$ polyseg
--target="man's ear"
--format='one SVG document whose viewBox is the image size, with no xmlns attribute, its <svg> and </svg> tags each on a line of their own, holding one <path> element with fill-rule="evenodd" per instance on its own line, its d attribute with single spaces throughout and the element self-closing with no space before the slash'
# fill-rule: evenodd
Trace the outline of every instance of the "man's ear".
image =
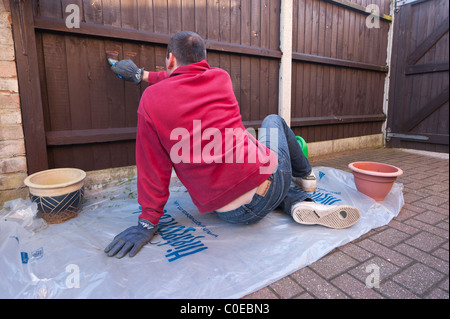
<svg viewBox="0 0 450 319">
<path fill-rule="evenodd" d="M 173 70 L 175 68 L 176 64 L 176 59 L 174 55 L 172 54 L 174 53 L 169 53 L 168 64 L 167 66 L 168 70 Z"/>
</svg>

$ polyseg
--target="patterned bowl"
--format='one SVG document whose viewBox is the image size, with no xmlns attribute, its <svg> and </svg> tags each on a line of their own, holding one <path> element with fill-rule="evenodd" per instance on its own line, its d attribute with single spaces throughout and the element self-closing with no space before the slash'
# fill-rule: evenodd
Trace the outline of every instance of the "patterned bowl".
<svg viewBox="0 0 450 319">
<path fill-rule="evenodd" d="M 58 169 L 52 169 L 38 172 L 27 177 L 24 181 L 25 185 L 29 187 L 30 194 L 32 201 L 37 203 L 38 207 L 38 215 L 49 223 L 60 223 L 77 216 L 78 212 L 83 200 L 84 194 L 84 182 L 86 174 L 83 170 L 72 168 L 62 168 Z"/>
</svg>

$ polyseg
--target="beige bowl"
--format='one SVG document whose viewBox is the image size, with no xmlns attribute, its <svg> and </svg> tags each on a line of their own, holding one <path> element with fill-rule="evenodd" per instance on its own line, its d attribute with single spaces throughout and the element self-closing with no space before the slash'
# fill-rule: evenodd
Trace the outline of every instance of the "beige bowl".
<svg viewBox="0 0 450 319">
<path fill-rule="evenodd" d="M 25 185 L 29 187 L 29 189 L 32 201 L 36 202 L 38 206 L 38 214 L 45 220 L 50 223 L 61 223 L 76 216 L 82 203 L 84 196 L 84 182 L 86 174 L 83 170 L 72 168 L 61 168 L 57 169 L 52 169 L 38 172 L 27 177 L 24 181 Z"/>
</svg>

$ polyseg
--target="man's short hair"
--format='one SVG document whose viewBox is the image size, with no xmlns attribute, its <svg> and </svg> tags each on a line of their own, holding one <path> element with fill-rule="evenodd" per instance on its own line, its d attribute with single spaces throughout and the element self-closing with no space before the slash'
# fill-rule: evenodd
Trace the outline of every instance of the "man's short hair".
<svg viewBox="0 0 450 319">
<path fill-rule="evenodd" d="M 168 45 L 167 54 L 167 58 L 171 52 L 176 58 L 179 66 L 193 64 L 201 61 L 206 59 L 206 47 L 205 42 L 199 34 L 189 31 L 183 31 L 174 35 L 171 39 Z"/>
</svg>

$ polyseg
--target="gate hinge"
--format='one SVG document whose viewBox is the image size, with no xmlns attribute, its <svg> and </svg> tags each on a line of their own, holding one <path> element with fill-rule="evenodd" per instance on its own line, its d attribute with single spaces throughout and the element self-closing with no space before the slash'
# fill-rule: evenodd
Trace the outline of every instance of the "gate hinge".
<svg viewBox="0 0 450 319">
<path fill-rule="evenodd" d="M 386 132 L 386 141 L 390 141 L 392 137 L 393 138 L 397 138 L 410 140 L 423 141 L 428 141 L 429 139 L 429 137 L 428 136 L 416 135 L 410 134 L 394 133 L 390 132 L 390 128 L 388 128 Z"/>
</svg>

